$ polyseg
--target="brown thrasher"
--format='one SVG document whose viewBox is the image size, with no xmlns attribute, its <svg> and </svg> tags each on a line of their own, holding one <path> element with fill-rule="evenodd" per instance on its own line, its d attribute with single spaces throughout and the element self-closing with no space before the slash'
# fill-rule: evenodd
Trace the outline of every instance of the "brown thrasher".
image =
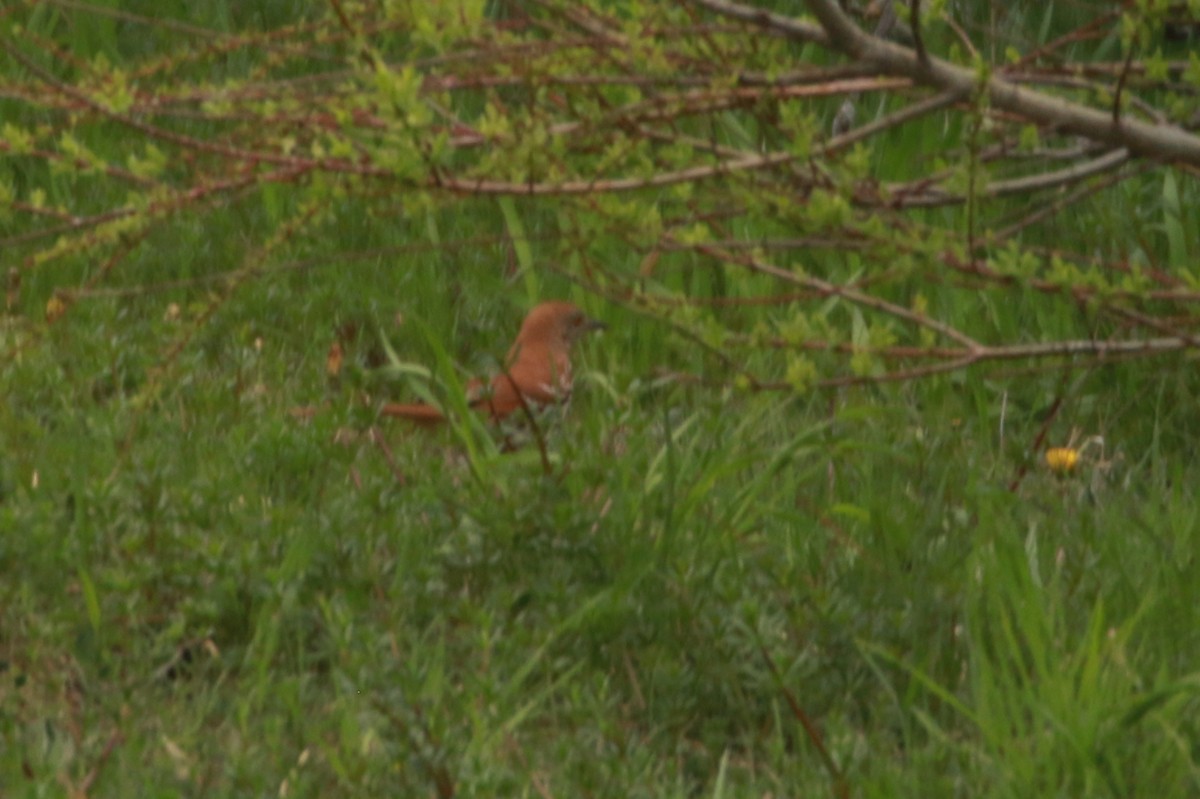
<svg viewBox="0 0 1200 799">
<path fill-rule="evenodd" d="M 472 380 L 467 386 L 469 406 L 487 413 L 493 421 L 498 421 L 527 405 L 531 409 L 569 399 L 573 381 L 570 354 L 572 345 L 587 332 L 606 327 L 603 323 L 590 319 L 574 304 L 562 301 L 548 301 L 535 306 L 525 318 L 516 339 L 506 357 L 504 370 L 492 378 L 489 389 L 479 380 Z M 406 419 L 419 424 L 432 425 L 446 420 L 443 412 L 434 406 L 421 403 L 413 404 L 387 403 L 381 407 L 381 415 Z"/>
</svg>

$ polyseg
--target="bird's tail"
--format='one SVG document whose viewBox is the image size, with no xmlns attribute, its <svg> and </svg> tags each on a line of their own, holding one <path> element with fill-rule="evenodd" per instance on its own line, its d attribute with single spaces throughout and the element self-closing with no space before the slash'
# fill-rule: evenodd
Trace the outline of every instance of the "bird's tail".
<svg viewBox="0 0 1200 799">
<path fill-rule="evenodd" d="M 445 416 L 440 410 L 430 405 L 421 403 L 410 404 L 392 403 L 384 403 L 380 410 L 381 415 L 389 417 L 405 419 L 420 425 L 433 425 L 445 421 Z"/>
</svg>

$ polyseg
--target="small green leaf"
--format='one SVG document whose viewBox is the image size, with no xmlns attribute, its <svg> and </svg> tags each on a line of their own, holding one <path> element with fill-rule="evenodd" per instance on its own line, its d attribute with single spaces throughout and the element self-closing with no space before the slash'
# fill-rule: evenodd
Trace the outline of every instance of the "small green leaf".
<svg viewBox="0 0 1200 799">
<path fill-rule="evenodd" d="M 34 148 L 34 137 L 29 132 L 10 123 L 5 123 L 2 130 L 0 130 L 0 136 L 8 143 L 11 153 L 19 155 L 25 155 L 31 153 Z"/>
<path fill-rule="evenodd" d="M 1021 128 L 1019 142 L 1021 149 L 1029 151 L 1036 150 L 1040 144 L 1040 137 L 1038 129 L 1036 125 L 1026 125 Z"/>
<path fill-rule="evenodd" d="M 1156 81 L 1164 81 L 1168 79 L 1169 75 L 1169 65 L 1167 61 L 1163 56 L 1161 49 L 1157 49 L 1154 53 L 1143 61 L 1146 71 L 1146 77 L 1151 80 Z"/>
<path fill-rule="evenodd" d="M 803 355 L 794 355 L 789 360 L 784 380 L 796 391 L 800 393 L 807 393 L 816 385 L 818 378 L 818 371 L 816 365 L 807 357 Z"/>
<path fill-rule="evenodd" d="M 101 614 L 99 599 L 94 583 L 88 573 L 81 567 L 78 571 L 81 587 L 81 591 L 84 601 L 86 614 L 93 632 L 98 636 L 100 632 Z"/>
</svg>

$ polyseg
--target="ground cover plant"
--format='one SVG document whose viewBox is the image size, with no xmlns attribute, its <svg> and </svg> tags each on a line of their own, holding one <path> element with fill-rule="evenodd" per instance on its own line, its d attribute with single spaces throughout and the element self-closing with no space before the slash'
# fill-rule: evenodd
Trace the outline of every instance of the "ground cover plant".
<svg viewBox="0 0 1200 799">
<path fill-rule="evenodd" d="M 1200 648 L 1195 398 L 1200 68 L 1195 4 L 979 3 L 558 3 L 95 3 L 29 0 L 0 7 L 0 354 L 0 795 L 835 796 L 1195 796 L 1200 789 Z M 524 311 L 545 298 L 568 298 L 610 326 L 578 350 L 573 403 L 502 434 L 455 400 L 469 376 L 497 370 Z M 447 407 L 448 424 L 428 431 L 378 418 L 386 399 L 432 400 Z"/>
</svg>

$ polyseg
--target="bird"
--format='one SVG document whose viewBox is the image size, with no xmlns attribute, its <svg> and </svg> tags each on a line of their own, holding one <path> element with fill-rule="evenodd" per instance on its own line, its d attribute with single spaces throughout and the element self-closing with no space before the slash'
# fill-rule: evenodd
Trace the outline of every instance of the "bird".
<svg viewBox="0 0 1200 799">
<path fill-rule="evenodd" d="M 570 398 L 573 382 L 570 354 L 574 344 L 589 332 L 606 328 L 606 324 L 590 318 L 574 304 L 566 301 L 546 301 L 537 305 L 526 315 L 519 332 L 506 357 L 503 370 L 494 376 L 488 385 L 477 379 L 469 382 L 467 388 L 467 405 L 485 414 L 494 422 L 499 422 L 517 411 L 564 402 Z M 382 416 L 404 419 L 423 426 L 430 426 L 446 421 L 442 409 L 423 403 L 386 403 L 379 409 Z"/>
</svg>

